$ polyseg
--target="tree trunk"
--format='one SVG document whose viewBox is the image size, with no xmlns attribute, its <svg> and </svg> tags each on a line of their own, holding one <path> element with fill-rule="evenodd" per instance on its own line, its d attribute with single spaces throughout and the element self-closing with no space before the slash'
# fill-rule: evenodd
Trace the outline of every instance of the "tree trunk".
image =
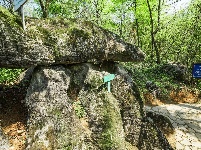
<svg viewBox="0 0 201 150">
<path fill-rule="evenodd" d="M 160 26 L 160 21 L 161 9 L 161 0 L 158 0 L 158 29 Z"/>
<path fill-rule="evenodd" d="M 137 17 L 135 20 L 136 27 L 137 37 L 137 46 L 140 47 L 140 42 L 139 29 L 139 25 Z M 135 12 L 137 12 L 137 1 L 134 2 Z"/>
<path fill-rule="evenodd" d="M 42 16 L 43 18 L 47 18 L 48 16 L 49 2 L 49 0 L 39 0 L 40 5 L 42 10 Z"/>
<path fill-rule="evenodd" d="M 152 52 L 153 54 L 153 50 L 155 50 L 156 58 L 156 63 L 159 64 L 160 64 L 161 60 L 160 59 L 160 55 L 156 42 L 155 37 L 154 33 L 155 35 L 154 30 L 154 25 L 152 13 L 151 7 L 149 1 L 150 0 L 147 0 L 147 3 L 149 11 L 150 18 L 151 30 L 150 35 L 151 33 L 151 38 Z"/>
</svg>

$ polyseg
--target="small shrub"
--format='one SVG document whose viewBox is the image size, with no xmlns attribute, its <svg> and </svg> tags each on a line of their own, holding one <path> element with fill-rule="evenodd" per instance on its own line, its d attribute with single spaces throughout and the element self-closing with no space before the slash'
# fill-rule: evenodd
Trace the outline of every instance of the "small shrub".
<svg viewBox="0 0 201 150">
<path fill-rule="evenodd" d="M 7 83 L 12 82 L 16 80 L 20 74 L 21 72 L 22 74 L 23 69 L 10 69 L 0 68 L 0 83 Z"/>
<path fill-rule="evenodd" d="M 73 105 L 76 115 L 80 118 L 82 118 L 86 116 L 86 113 L 84 108 L 79 100 L 75 102 L 74 101 Z"/>
</svg>

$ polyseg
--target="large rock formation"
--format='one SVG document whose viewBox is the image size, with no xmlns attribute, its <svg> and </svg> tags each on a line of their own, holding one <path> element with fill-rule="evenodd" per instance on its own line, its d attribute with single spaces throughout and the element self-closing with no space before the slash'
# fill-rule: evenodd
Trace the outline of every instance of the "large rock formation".
<svg viewBox="0 0 201 150">
<path fill-rule="evenodd" d="M 89 22 L 80 20 L 54 19 L 47 19 L 43 20 L 35 19 L 27 19 L 27 30 L 23 31 L 20 25 L 20 20 L 15 16 L 11 14 L 5 9 L 0 6 L 0 67 L 18 67 L 27 68 L 31 66 L 41 65 L 58 64 L 69 64 L 85 62 L 100 62 L 104 60 L 113 61 L 129 61 L 133 62 L 142 61 L 144 58 L 144 53 L 137 47 L 123 41 L 115 34 L 105 30 Z"/>
<path fill-rule="evenodd" d="M 117 150 L 150 149 L 161 149 L 169 147 L 168 143 L 155 126 L 153 126 L 153 122 L 149 122 L 146 118 L 143 108 L 143 103 L 138 89 L 121 65 L 111 62 L 106 62 L 98 65 L 94 65 L 90 63 L 86 63 L 74 65 L 62 66 L 36 67 L 27 93 L 26 100 L 27 107 L 29 108 L 28 127 L 28 132 L 27 149 L 33 150 L 38 149 L 46 149 L 51 150 L 55 149 L 86 150 L 90 149 L 97 150 Z M 115 74 L 115 78 L 111 82 L 111 94 L 107 88 L 107 83 L 103 82 L 104 75 Z"/>
<path fill-rule="evenodd" d="M 137 145 L 140 129 L 143 109 L 141 111 L 140 101 L 136 97 L 131 80 L 124 77 L 124 71 L 117 65 L 113 63 L 98 65 L 93 65 L 88 63 L 68 66 L 37 67 L 34 72 L 28 92 L 27 91 L 26 103 L 29 109 L 28 130 L 28 145 L 27 149 L 38 149 L 42 147 L 45 149 L 61 149 L 65 148 L 74 149 L 112 149 L 116 150 L 131 149 L 133 147 L 129 142 L 133 143 Z M 112 82 L 111 93 L 107 92 L 107 86 L 103 81 L 104 76 L 111 73 L 117 74 L 115 78 Z M 78 100 L 86 115 L 84 120 L 80 120 L 76 114 Z M 134 134 L 131 137 L 130 134 Z"/>
<path fill-rule="evenodd" d="M 113 61 L 127 61 L 136 62 L 144 60 L 144 54 L 139 48 L 123 41 L 116 35 L 99 27 L 96 26 L 89 22 L 77 20 L 59 20 L 55 19 L 37 20 L 28 20 L 27 30 L 23 31 L 20 26 L 19 20 L 5 9 L 0 6 L 0 67 L 10 67 L 17 68 L 21 67 L 28 68 L 36 65 L 34 70 L 29 71 L 27 79 L 32 75 L 25 102 L 28 109 L 27 128 L 27 141 L 26 149 L 31 150 L 61 150 L 65 149 L 72 150 L 119 150 L 150 149 L 171 149 L 160 131 L 154 126 L 154 122 L 146 117 L 143 108 L 143 102 L 141 98 L 139 90 L 122 66 Z M 103 79 L 105 75 L 115 74 L 115 76 L 111 83 L 111 92 L 108 91 L 107 86 Z"/>
</svg>

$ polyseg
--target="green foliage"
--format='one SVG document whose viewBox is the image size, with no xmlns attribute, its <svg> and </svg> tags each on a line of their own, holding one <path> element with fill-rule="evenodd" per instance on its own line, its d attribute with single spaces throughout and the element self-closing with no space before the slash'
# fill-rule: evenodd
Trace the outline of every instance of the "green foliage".
<svg viewBox="0 0 201 150">
<path fill-rule="evenodd" d="M 0 83 L 4 83 L 7 82 L 7 83 L 15 81 L 20 74 L 21 72 L 22 74 L 23 69 L 10 69 L 0 68 Z"/>
<path fill-rule="evenodd" d="M 86 116 L 86 114 L 85 110 L 80 101 L 75 101 L 73 104 L 74 109 L 76 114 L 79 118 L 82 118 Z"/>
<path fill-rule="evenodd" d="M 0 17 L 2 21 L 7 23 L 7 25 L 13 27 L 13 28 L 18 27 L 18 29 L 21 24 L 21 21 L 17 16 L 12 14 L 6 9 L 0 5 Z M 7 19 L 4 19 L 5 18 Z"/>
<path fill-rule="evenodd" d="M 167 94 L 170 90 L 175 88 L 176 87 L 181 84 L 183 84 L 182 81 L 178 81 L 173 75 L 169 74 L 165 71 L 162 69 L 164 64 L 158 64 L 150 65 L 142 64 L 137 66 L 133 66 L 133 64 L 128 63 L 124 63 L 124 65 L 133 78 L 137 84 L 142 93 L 143 92 L 147 90 L 145 87 L 147 81 L 150 81 L 154 83 L 160 88 L 161 94 Z"/>
<path fill-rule="evenodd" d="M 54 0 L 50 3 L 49 8 L 50 17 L 51 16 L 60 16 L 70 18 L 74 18 L 74 16 L 76 13 L 77 6 L 81 3 L 78 1 L 67 0 L 63 0 L 57 1 L 58 0 Z"/>
<path fill-rule="evenodd" d="M 197 62 L 200 61 L 201 51 L 201 26 L 200 17 L 201 13 L 200 8 L 200 4 L 199 0 L 194 0 L 188 8 L 188 9 L 181 11 L 175 15 L 173 16 L 168 16 L 164 18 L 164 20 L 166 19 L 171 20 L 165 28 L 160 32 L 161 48 L 163 50 L 161 53 L 162 56 L 164 61 L 173 61 L 180 62 L 190 67 L 193 62 Z"/>
<path fill-rule="evenodd" d="M 158 54 L 161 60 L 161 63 L 172 62 L 180 62 L 185 65 L 190 69 L 193 62 L 199 62 L 201 59 L 201 9 L 200 0 L 192 0 L 189 6 L 183 10 L 178 11 L 175 13 L 166 13 L 168 6 L 164 1 L 161 1 L 161 6 L 159 9 L 159 0 L 84 0 L 78 0 L 74 1 L 70 0 L 34 0 L 39 6 L 42 2 L 46 9 L 39 7 L 37 11 L 38 14 L 43 14 L 42 11 L 46 11 L 51 18 L 59 17 L 72 18 L 81 18 L 85 20 L 90 21 L 121 36 L 124 39 L 130 43 L 140 46 L 142 50 L 146 53 L 146 58 L 145 62 L 150 65 L 155 65 L 156 59 L 156 55 L 155 49 L 158 48 Z M 139 75 L 143 77 L 148 72 L 151 80 L 157 80 L 157 72 L 152 72 L 153 67 L 149 69 L 145 67 L 145 69 L 138 71 Z M 86 38 L 91 35 L 83 34 L 82 29 L 78 30 L 73 30 L 72 24 L 69 26 L 74 34 L 82 34 Z M 152 42 L 151 33 L 154 37 L 155 47 Z M 169 80 L 169 78 L 166 79 L 165 74 L 160 76 L 165 80 Z M 151 24 L 150 11 L 152 15 L 153 24 Z M 35 31 L 33 28 L 33 32 L 45 32 L 45 30 Z M 55 53 L 59 54 L 56 48 Z M 11 18 L 10 21 L 11 21 L 16 18 Z M 46 37 L 49 37 L 48 32 Z M 150 6 L 149 11 L 148 2 Z M 54 23 L 58 25 L 58 22 Z"/>
</svg>

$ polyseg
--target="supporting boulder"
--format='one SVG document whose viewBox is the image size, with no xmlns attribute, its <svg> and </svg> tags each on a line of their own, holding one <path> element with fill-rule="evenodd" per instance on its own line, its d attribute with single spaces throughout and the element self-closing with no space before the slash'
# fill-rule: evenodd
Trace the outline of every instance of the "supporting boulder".
<svg viewBox="0 0 201 150">
<path fill-rule="evenodd" d="M 144 148 L 143 144 L 149 143 L 154 148 L 161 148 L 160 141 L 157 132 L 150 125 L 142 126 L 145 116 L 143 108 L 143 103 L 137 87 L 128 75 L 121 65 L 111 62 L 107 62 L 97 65 L 86 63 L 74 65 L 62 66 L 39 66 L 35 68 L 31 82 L 26 97 L 26 104 L 29 110 L 29 115 L 27 125 L 28 129 L 27 132 L 27 149 L 33 150 L 38 149 L 46 149 L 50 150 L 57 149 L 73 149 L 78 150 L 91 149 L 98 150 L 102 149 L 121 150 L 130 150 L 137 149 L 137 146 Z M 104 83 L 104 77 L 112 74 L 115 75 L 114 79 L 110 81 L 111 83 L 110 92 L 108 92 L 108 83 Z M 152 135 L 155 139 L 150 142 L 145 140 L 144 133 L 148 135 Z"/>
<path fill-rule="evenodd" d="M 134 145 L 137 145 L 140 130 L 141 118 L 141 108 L 139 100 L 136 99 L 136 96 L 130 84 L 124 81 L 124 77 L 118 71 L 118 66 L 114 62 L 109 66 L 111 67 L 88 64 L 83 64 L 67 66 L 36 67 L 26 96 L 26 103 L 29 109 L 28 132 L 27 149 L 35 149 L 39 148 L 50 149 L 60 149 L 64 148 L 77 149 L 89 149 L 90 147 L 93 149 L 127 149 L 135 147 L 128 143 L 130 142 Z M 107 92 L 107 87 L 103 80 L 104 76 L 111 73 L 117 74 L 115 78 L 111 83 L 111 93 Z M 84 109 L 85 116 L 81 119 L 76 114 L 77 107 L 75 104 L 80 101 L 82 109 Z M 133 134 L 131 138 L 129 134 Z M 121 93 L 126 91 L 126 94 Z M 83 125 L 83 119 L 85 123 Z"/>
</svg>

